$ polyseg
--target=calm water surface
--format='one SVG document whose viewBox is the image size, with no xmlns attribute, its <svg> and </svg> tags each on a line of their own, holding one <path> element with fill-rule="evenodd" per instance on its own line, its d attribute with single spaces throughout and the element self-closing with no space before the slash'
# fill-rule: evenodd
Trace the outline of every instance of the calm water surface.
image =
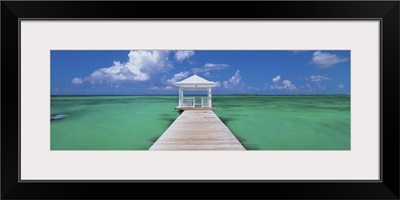
<svg viewBox="0 0 400 200">
<path fill-rule="evenodd" d="M 350 96 L 344 95 L 336 96 L 213 96 L 213 105 L 218 109 L 214 111 L 236 136 L 246 149 L 251 150 L 350 150 Z M 51 115 L 64 114 L 64 118 L 56 120 L 51 120 L 51 150 L 147 150 L 179 115 L 173 108 L 177 106 L 178 96 L 51 96 Z"/>
</svg>

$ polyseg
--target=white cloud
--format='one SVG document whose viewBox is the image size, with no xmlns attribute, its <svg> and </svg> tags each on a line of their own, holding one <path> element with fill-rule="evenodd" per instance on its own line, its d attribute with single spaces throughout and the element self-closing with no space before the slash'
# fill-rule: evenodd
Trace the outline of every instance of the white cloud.
<svg viewBox="0 0 400 200">
<path fill-rule="evenodd" d="M 190 50 L 184 50 L 182 51 L 176 51 L 175 54 L 175 59 L 179 62 L 181 62 L 186 59 L 194 55 L 195 53 L 194 51 Z"/>
<path fill-rule="evenodd" d="M 292 91 L 297 90 L 297 87 L 289 80 L 283 80 L 280 84 L 270 85 L 269 88 L 273 90 L 287 90 Z M 267 86 L 268 85 L 264 86 L 267 87 Z"/>
<path fill-rule="evenodd" d="M 252 86 L 246 86 L 246 90 L 249 90 L 260 91 L 260 89 Z"/>
<path fill-rule="evenodd" d="M 344 88 L 344 87 L 343 83 L 341 83 L 337 86 L 340 88 Z"/>
<path fill-rule="evenodd" d="M 167 82 L 170 86 L 171 85 L 176 82 L 180 81 L 185 78 L 189 75 L 189 72 L 187 71 L 183 72 L 180 72 L 176 74 L 170 79 L 167 80 Z"/>
<path fill-rule="evenodd" d="M 82 84 L 83 82 L 84 81 L 80 78 L 74 78 L 72 81 L 73 84 Z"/>
<path fill-rule="evenodd" d="M 223 82 L 224 87 L 227 89 L 229 89 L 234 88 L 234 87 L 239 85 L 240 83 L 241 85 L 241 79 L 240 72 L 241 71 L 237 70 L 234 76 L 233 76 L 228 80 Z"/>
<path fill-rule="evenodd" d="M 279 76 L 278 74 L 276 77 L 271 80 L 274 82 L 279 82 L 281 78 L 280 74 Z"/>
<path fill-rule="evenodd" d="M 221 70 L 229 67 L 229 65 L 227 64 L 220 64 L 206 63 L 202 69 L 203 70 L 206 72 L 208 71 L 217 70 Z"/>
<path fill-rule="evenodd" d="M 229 80 L 221 82 L 223 83 L 217 82 L 218 83 L 217 87 L 220 87 L 220 85 L 224 85 L 222 86 L 226 89 L 233 89 L 242 91 L 253 90 L 258 91 L 261 89 L 245 84 L 247 83 L 242 82 L 242 77 L 240 76 L 240 72 L 241 71 L 237 70 L 234 76 L 232 76 Z"/>
<path fill-rule="evenodd" d="M 107 68 L 101 68 L 94 71 L 89 76 L 84 78 L 79 78 L 83 81 L 88 81 L 93 84 L 107 82 L 134 81 L 146 81 L 150 79 L 152 74 L 161 73 L 173 68 L 168 59 L 169 51 L 130 51 L 128 55 L 128 61 L 124 63 L 118 61 L 114 61 L 113 65 Z"/>
<path fill-rule="evenodd" d="M 153 86 L 148 88 L 151 90 L 171 90 L 175 89 L 171 86 Z"/>
<path fill-rule="evenodd" d="M 339 58 L 337 55 L 323 52 L 319 51 L 317 51 L 313 53 L 313 57 L 311 63 L 317 66 L 318 68 L 323 69 L 324 69 L 332 67 L 338 63 L 347 61 L 347 58 Z"/>
<path fill-rule="evenodd" d="M 285 85 L 283 87 L 288 90 L 292 90 L 290 91 L 295 90 L 296 90 L 296 86 L 294 86 L 290 80 L 285 80 L 281 82 Z"/>
<path fill-rule="evenodd" d="M 216 70 L 220 70 L 228 68 L 230 66 L 227 64 L 218 64 L 210 63 L 206 63 L 202 68 L 198 68 L 197 71 L 198 72 L 207 72 Z"/>
<path fill-rule="evenodd" d="M 314 82 L 321 82 L 329 80 L 331 80 L 331 78 L 326 76 L 318 75 L 311 75 L 310 78 L 311 81 Z"/>
<path fill-rule="evenodd" d="M 189 72 L 187 71 L 181 71 L 183 72 L 176 73 L 172 78 L 168 79 L 167 79 L 165 74 L 161 79 L 161 81 L 160 85 L 152 86 L 148 88 L 151 90 L 172 90 L 177 88 L 172 84 L 179 81 L 180 81 L 185 78 L 189 75 Z"/>
</svg>

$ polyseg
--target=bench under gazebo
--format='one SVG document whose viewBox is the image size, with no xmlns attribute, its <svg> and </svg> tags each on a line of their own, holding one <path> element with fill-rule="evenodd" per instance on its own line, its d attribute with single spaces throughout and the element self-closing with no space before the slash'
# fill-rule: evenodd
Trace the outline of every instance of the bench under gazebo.
<svg viewBox="0 0 400 200">
<path fill-rule="evenodd" d="M 216 86 L 218 84 L 215 82 L 209 81 L 195 74 L 196 75 L 194 75 L 179 82 L 176 82 L 173 84 L 179 88 L 179 99 L 178 106 L 174 109 L 181 110 L 197 110 L 195 109 L 202 110 L 214 110 L 215 108 L 216 107 L 212 107 L 212 88 Z M 184 97 L 184 91 L 187 90 L 202 90 L 207 91 L 207 97 L 198 97 L 200 98 L 192 97 Z"/>
</svg>

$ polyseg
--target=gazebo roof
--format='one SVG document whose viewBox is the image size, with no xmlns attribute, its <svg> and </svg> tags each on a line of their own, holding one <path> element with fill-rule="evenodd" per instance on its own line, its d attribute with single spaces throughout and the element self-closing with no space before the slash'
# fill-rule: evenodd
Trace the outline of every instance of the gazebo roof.
<svg viewBox="0 0 400 200">
<path fill-rule="evenodd" d="M 195 74 L 196 75 L 194 75 L 179 82 L 172 83 L 174 84 L 174 85 L 184 89 L 206 89 L 211 88 L 216 86 L 218 84 L 215 82 L 209 81 Z"/>
</svg>

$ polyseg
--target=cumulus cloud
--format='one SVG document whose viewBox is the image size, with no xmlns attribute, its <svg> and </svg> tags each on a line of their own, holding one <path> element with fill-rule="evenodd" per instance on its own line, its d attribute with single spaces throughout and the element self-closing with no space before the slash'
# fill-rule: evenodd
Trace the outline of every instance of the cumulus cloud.
<svg viewBox="0 0 400 200">
<path fill-rule="evenodd" d="M 340 83 L 338 86 L 338 87 L 343 89 L 344 87 L 343 83 Z"/>
<path fill-rule="evenodd" d="M 234 76 L 233 76 L 228 80 L 223 82 L 224 87 L 227 89 L 229 89 L 234 88 L 234 87 L 239 85 L 240 83 L 241 85 L 241 79 L 242 77 L 240 76 L 240 72 L 241 71 L 237 70 Z"/>
<path fill-rule="evenodd" d="M 183 72 L 180 72 L 176 74 L 170 79 L 167 80 L 167 82 L 170 86 L 171 85 L 176 82 L 180 81 L 185 78 L 189 75 L 189 72 L 187 71 Z"/>
<path fill-rule="evenodd" d="M 275 81 L 275 85 L 271 85 L 270 84 L 269 89 L 274 90 L 287 90 L 292 91 L 297 90 L 297 87 L 289 80 L 283 80 L 283 81 L 279 83 L 279 81 L 281 78 L 279 75 L 279 79 L 277 75 L 277 77 L 273 79 L 276 79 L 276 81 L 273 80 L 274 83 Z M 268 87 L 267 83 L 265 86 L 265 89 L 269 88 Z"/>
<path fill-rule="evenodd" d="M 310 77 L 310 81 L 313 82 L 321 82 L 331 80 L 331 78 L 326 76 L 320 75 L 311 75 Z"/>
<path fill-rule="evenodd" d="M 74 78 L 72 81 L 73 84 L 82 84 L 83 82 L 84 81 L 80 78 Z"/>
<path fill-rule="evenodd" d="M 286 80 L 282 81 L 282 82 L 284 86 L 283 87 L 288 90 L 296 90 L 296 86 L 292 84 L 293 83 L 289 80 Z"/>
<path fill-rule="evenodd" d="M 194 51 L 190 50 L 183 50 L 181 51 L 176 51 L 175 54 L 175 58 L 178 62 L 182 62 L 186 59 L 194 55 L 195 53 Z"/>
<path fill-rule="evenodd" d="M 175 88 L 176 90 L 176 88 L 173 84 L 173 83 L 178 82 L 185 78 L 189 75 L 189 72 L 187 71 L 184 71 L 174 74 L 172 78 L 169 79 L 168 80 L 166 75 L 163 76 L 160 81 L 157 85 L 153 85 L 150 87 L 148 88 L 151 90 L 172 90 Z"/>
<path fill-rule="evenodd" d="M 128 55 L 128 61 L 123 63 L 118 61 L 114 61 L 113 65 L 107 68 L 101 68 L 96 70 L 86 77 L 85 78 L 74 78 L 75 82 L 79 82 L 79 79 L 82 80 L 82 84 L 85 81 L 91 82 L 93 84 L 107 82 L 134 81 L 146 81 L 150 79 L 152 74 L 161 73 L 167 71 L 173 67 L 168 59 L 169 51 L 130 51 Z"/>
<path fill-rule="evenodd" d="M 276 77 L 271 80 L 274 82 L 279 82 L 281 78 L 280 74 L 279 76 L 278 74 Z"/>
<path fill-rule="evenodd" d="M 248 91 L 252 90 L 255 91 L 259 91 L 260 89 L 247 84 L 246 83 L 242 81 L 242 78 L 238 69 L 235 74 L 230 78 L 226 81 L 223 81 L 222 84 L 219 82 L 217 82 L 217 87 L 220 87 L 221 85 L 226 89 L 236 90 L 241 91 Z"/>
<path fill-rule="evenodd" d="M 317 66 L 318 68 L 323 69 L 329 68 L 341 62 L 343 62 L 347 61 L 347 58 L 341 58 L 334 54 L 318 51 L 317 51 L 313 53 L 313 57 L 311 63 Z"/>
</svg>

